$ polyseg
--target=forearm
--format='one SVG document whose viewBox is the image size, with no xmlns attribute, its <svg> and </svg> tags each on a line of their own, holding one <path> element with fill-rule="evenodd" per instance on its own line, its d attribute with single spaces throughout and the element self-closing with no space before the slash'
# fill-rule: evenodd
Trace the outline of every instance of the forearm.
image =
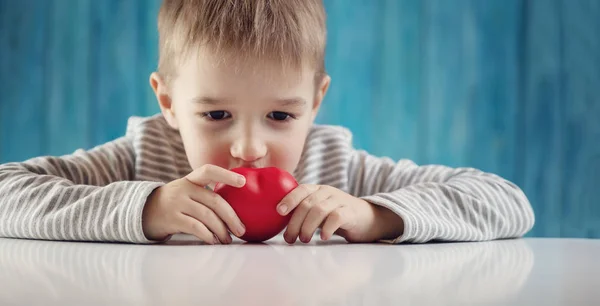
<svg viewBox="0 0 600 306">
<path fill-rule="evenodd" d="M 144 204 L 148 194 L 162 183 L 122 181 L 102 187 L 86 185 L 76 185 L 65 179 L 47 175 L 38 175 L 30 173 L 11 173 L 0 168 L 0 237 L 43 239 L 52 240 L 109 241 L 148 243 L 142 232 L 141 216 Z"/>
<path fill-rule="evenodd" d="M 402 235 L 404 231 L 404 222 L 401 216 L 389 209 L 383 206 L 377 205 L 372 203 L 376 212 L 376 219 L 379 220 L 378 224 L 375 229 L 377 240 L 392 240 L 396 239 Z"/>
<path fill-rule="evenodd" d="M 534 216 L 529 203 L 521 191 L 513 185 L 495 176 L 467 176 L 454 178 L 445 183 L 425 183 L 413 185 L 391 192 L 372 195 L 362 198 L 368 201 L 386 208 L 393 212 L 403 220 L 404 229 L 401 235 L 396 237 L 393 242 L 409 241 L 414 242 L 425 242 L 433 240 L 460 241 L 478 241 L 522 236 L 533 227 Z"/>
</svg>

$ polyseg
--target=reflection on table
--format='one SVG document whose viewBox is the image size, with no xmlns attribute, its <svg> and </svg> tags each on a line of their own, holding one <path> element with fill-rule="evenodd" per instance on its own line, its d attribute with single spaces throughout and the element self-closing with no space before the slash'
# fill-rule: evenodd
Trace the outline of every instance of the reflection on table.
<svg viewBox="0 0 600 306">
<path fill-rule="evenodd" d="M 417 245 L 356 244 L 351 246 L 340 240 L 288 246 L 280 238 L 261 245 L 244 244 L 239 241 L 229 246 L 208 246 L 186 238 L 172 241 L 165 245 L 143 245 L 59 242 L 0 239 L 0 304 L 75 304 L 82 305 L 119 303 L 153 305 L 213 304 L 228 305 L 311 305 L 322 304 L 379 305 L 403 303 L 424 305 L 445 304 L 467 305 L 505 299 L 519 291 L 528 277 L 534 262 L 533 253 L 525 241 L 515 240 L 475 243 L 457 243 Z"/>
</svg>

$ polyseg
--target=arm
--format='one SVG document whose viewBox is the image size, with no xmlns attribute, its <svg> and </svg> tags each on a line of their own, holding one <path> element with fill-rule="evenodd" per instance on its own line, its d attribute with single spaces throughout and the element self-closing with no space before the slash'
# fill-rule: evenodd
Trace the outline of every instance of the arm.
<svg viewBox="0 0 600 306">
<path fill-rule="evenodd" d="M 87 151 L 80 150 L 71 155 L 60 157 L 39 157 L 20 163 L 11 163 L 0 166 L 0 237 L 25 238 L 56 240 L 114 241 L 145 243 L 151 242 L 143 235 L 141 215 L 144 205 L 149 194 L 163 183 L 134 181 L 135 155 L 130 138 L 124 137 Z"/>
<path fill-rule="evenodd" d="M 522 236 L 532 228 L 534 223 L 534 213 L 526 196 L 516 185 L 496 175 L 469 168 L 451 168 L 437 165 L 419 166 L 408 160 L 402 160 L 397 163 L 388 158 L 376 158 L 363 151 L 354 151 L 351 158 L 349 174 L 350 194 L 385 208 L 401 217 L 404 228 L 401 235 L 390 242 L 425 242 L 433 240 L 458 241 L 479 241 Z"/>
</svg>

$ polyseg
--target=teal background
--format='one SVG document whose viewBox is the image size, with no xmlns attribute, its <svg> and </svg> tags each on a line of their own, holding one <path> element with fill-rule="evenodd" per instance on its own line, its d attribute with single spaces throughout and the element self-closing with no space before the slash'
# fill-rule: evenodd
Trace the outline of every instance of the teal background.
<svg viewBox="0 0 600 306">
<path fill-rule="evenodd" d="M 521 186 L 529 197 L 536 213 L 536 226 L 527 236 L 600 237 L 600 5 L 599 0 L 362 0 L 326 0 L 329 33 L 326 66 L 334 81 L 317 121 L 348 126 L 355 134 L 355 145 L 377 155 L 412 159 L 419 163 L 439 163 L 454 166 L 469 166 L 500 174 Z M 148 84 L 148 76 L 156 66 L 157 55 L 156 16 L 160 1 L 78 0 L 0 0 L 0 162 L 19 161 L 38 155 L 59 155 L 106 142 L 123 135 L 128 116 L 155 114 L 158 108 Z"/>
</svg>

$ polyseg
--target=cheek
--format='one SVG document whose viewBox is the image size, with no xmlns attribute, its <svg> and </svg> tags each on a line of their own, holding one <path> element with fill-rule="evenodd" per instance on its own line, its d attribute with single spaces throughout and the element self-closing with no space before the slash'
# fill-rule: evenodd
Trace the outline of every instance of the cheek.
<svg viewBox="0 0 600 306">
<path fill-rule="evenodd" d="M 229 166 L 230 157 L 228 147 L 208 146 L 201 146 L 194 148 L 186 149 L 188 160 L 193 170 L 201 166 L 206 164 L 210 164 L 218 166 L 224 168 L 228 168 Z"/>
<path fill-rule="evenodd" d="M 215 133 L 202 132 L 199 128 L 193 128 L 187 129 L 181 129 L 181 133 L 188 161 L 193 170 L 205 164 L 211 164 L 226 168 L 228 167 L 230 154 L 228 144 L 224 142 L 221 137 L 216 137 Z"/>
<path fill-rule="evenodd" d="M 284 137 L 282 137 L 277 141 L 272 143 L 269 149 L 270 153 L 271 165 L 281 168 L 293 174 L 302 154 L 306 133 L 301 130 L 292 134 L 288 134 Z"/>
</svg>

